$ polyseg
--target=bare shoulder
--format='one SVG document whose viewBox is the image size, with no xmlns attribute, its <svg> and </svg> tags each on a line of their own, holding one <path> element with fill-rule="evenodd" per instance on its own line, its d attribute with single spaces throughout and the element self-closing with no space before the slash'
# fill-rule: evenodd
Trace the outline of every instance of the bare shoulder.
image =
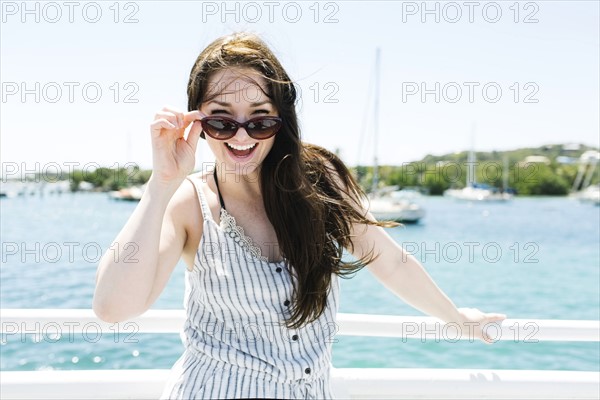
<svg viewBox="0 0 600 400">
<path fill-rule="evenodd" d="M 194 173 L 185 179 L 174 194 L 169 203 L 169 211 L 174 220 L 179 221 L 188 221 L 191 211 L 193 215 L 194 204 L 198 209 L 199 217 L 202 218 L 198 201 L 195 185 L 200 185 L 201 181 Z M 191 181 L 195 182 L 193 185 Z"/>
<path fill-rule="evenodd" d="M 185 235 L 185 242 L 182 256 L 190 271 L 193 267 L 194 259 L 202 234 L 203 218 L 200 206 L 197 190 L 203 190 L 203 186 L 206 181 L 200 173 L 188 175 L 171 199 L 167 211 L 176 227 Z"/>
</svg>

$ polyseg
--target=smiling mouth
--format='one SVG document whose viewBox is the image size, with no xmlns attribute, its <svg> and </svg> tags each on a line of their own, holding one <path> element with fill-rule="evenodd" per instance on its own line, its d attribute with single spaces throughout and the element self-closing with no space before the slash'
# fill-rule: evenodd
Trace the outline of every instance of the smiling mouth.
<svg viewBox="0 0 600 400">
<path fill-rule="evenodd" d="M 234 145 L 225 142 L 225 146 L 231 154 L 232 154 L 236 157 L 247 157 L 251 155 L 255 150 L 258 146 L 258 143 L 256 143 L 249 145 L 242 146 Z"/>
</svg>

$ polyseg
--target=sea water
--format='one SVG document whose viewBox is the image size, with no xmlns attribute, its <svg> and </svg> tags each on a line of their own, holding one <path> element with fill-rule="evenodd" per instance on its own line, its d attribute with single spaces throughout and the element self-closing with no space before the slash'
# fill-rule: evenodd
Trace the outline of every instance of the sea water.
<svg viewBox="0 0 600 400">
<path fill-rule="evenodd" d="M 600 320 L 600 208 L 565 198 L 517 198 L 507 203 L 470 203 L 435 197 L 424 197 L 420 202 L 428 214 L 420 223 L 386 230 L 393 239 L 419 260 L 442 290 L 460 307 L 474 307 L 485 311 L 506 313 L 510 319 L 534 319 Z M 2 199 L 0 228 L 2 247 L 0 308 L 91 308 L 98 258 L 107 250 L 135 207 L 135 203 L 111 201 L 105 193 L 60 194 Z M 475 341 L 455 341 L 432 335 L 425 340 L 415 339 L 333 336 L 333 365 L 338 368 L 363 367 L 537 369 L 599 371 L 599 342 L 537 342 L 534 334 L 530 337 L 516 337 L 490 345 Z M 127 329 L 98 335 L 94 329 L 81 333 L 59 332 L 50 328 L 24 334 L 3 334 L 0 340 L 0 370 L 87 369 L 123 369 L 170 368 L 184 350 L 178 334 L 143 334 Z M 350 279 L 341 279 L 341 312 L 398 315 L 423 315 L 383 287 L 366 268 Z M 185 265 L 180 261 L 162 295 L 152 307 L 158 309 L 182 309 Z M 134 249 L 120 249 L 122 256 L 134 255 Z"/>
</svg>

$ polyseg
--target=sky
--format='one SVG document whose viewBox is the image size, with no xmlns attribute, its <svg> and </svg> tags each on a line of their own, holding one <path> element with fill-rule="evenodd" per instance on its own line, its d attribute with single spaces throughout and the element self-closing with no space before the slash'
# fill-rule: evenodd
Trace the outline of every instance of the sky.
<svg viewBox="0 0 600 400">
<path fill-rule="evenodd" d="M 599 147 L 599 5 L 598 1 L 471 2 L 401 1 L 217 2 L 173 1 L 43 2 L 1 1 L 0 78 L 2 85 L 0 117 L 0 155 L 3 177 L 21 171 L 122 166 L 130 162 L 149 169 L 152 164 L 149 129 L 155 113 L 165 105 L 187 110 L 186 86 L 191 68 L 200 51 L 217 37 L 241 30 L 257 33 L 269 44 L 301 91 L 298 109 L 303 140 L 337 151 L 348 165 L 371 164 L 376 153 L 381 164 L 396 165 L 419 159 L 428 154 L 444 154 L 474 148 L 478 151 L 502 150 L 556 143 L 576 142 Z M 375 49 L 380 48 L 378 133 L 374 129 Z M 196 165 L 214 160 L 207 145 L 200 140 Z"/>
</svg>

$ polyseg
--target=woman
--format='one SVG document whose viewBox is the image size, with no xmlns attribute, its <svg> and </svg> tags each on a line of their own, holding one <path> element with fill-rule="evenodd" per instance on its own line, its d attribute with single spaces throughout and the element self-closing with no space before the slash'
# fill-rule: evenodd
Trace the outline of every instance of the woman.
<svg viewBox="0 0 600 400">
<path fill-rule="evenodd" d="M 382 228 L 391 224 L 376 222 L 361 203 L 363 193 L 341 161 L 325 149 L 301 142 L 295 108 L 296 88 L 274 55 L 258 37 L 248 34 L 235 34 L 215 40 L 200 54 L 192 69 L 188 86 L 188 113 L 167 107 L 157 113 L 151 128 L 154 169 L 143 197 L 113 245 L 135 242 L 139 248 L 136 264 L 104 256 L 99 265 L 93 308 L 99 317 L 108 322 L 123 321 L 145 312 L 162 292 L 180 256 L 187 263 L 185 305 L 187 317 L 182 334 L 185 350 L 174 366 L 162 398 L 333 398 L 329 380 L 331 361 L 331 337 L 336 332 L 335 317 L 338 305 L 338 277 L 351 274 L 365 265 L 388 288 L 417 309 L 448 322 L 463 324 L 476 323 L 474 336 L 486 340 L 481 328 L 487 323 L 504 319 L 504 315 L 483 313 L 475 309 L 458 309 L 438 288 L 414 257 L 407 255 Z M 217 161 L 212 173 L 192 174 L 198 137 L 206 139 Z M 341 260 L 345 248 L 357 259 L 351 262 Z"/>
</svg>

